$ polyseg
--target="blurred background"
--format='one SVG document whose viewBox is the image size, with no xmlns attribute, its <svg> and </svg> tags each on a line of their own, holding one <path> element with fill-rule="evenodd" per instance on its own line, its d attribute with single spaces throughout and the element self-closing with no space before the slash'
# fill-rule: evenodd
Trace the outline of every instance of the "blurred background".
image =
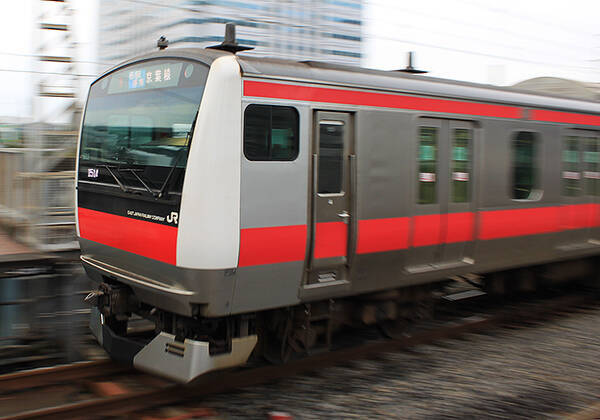
<svg viewBox="0 0 600 420">
<path fill-rule="evenodd" d="M 83 357 L 81 342 L 88 310 L 81 300 L 90 288 L 78 264 L 74 225 L 74 169 L 77 134 L 89 84 L 101 73 L 129 57 L 153 50 L 160 35 L 168 38 L 171 47 L 203 47 L 221 42 L 226 21 L 236 23 L 238 43 L 256 48 L 246 54 L 304 60 L 314 60 L 388 70 L 405 68 L 409 51 L 415 51 L 414 67 L 428 71 L 430 76 L 542 91 L 600 101 L 600 2 L 593 0 L 507 0 L 500 2 L 470 0 L 405 2 L 392 0 L 184 0 L 164 2 L 149 0 L 23 0 L 2 3 L 0 17 L 3 34 L 0 52 L 0 355 L 5 360 L 26 364 L 50 357 L 72 360 Z M 56 346 L 55 353 L 38 350 L 48 345 Z"/>
</svg>

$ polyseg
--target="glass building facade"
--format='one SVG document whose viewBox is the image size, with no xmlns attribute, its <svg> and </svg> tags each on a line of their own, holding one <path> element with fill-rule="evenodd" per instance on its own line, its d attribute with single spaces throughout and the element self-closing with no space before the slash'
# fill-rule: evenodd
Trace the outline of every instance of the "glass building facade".
<svg viewBox="0 0 600 420">
<path fill-rule="evenodd" d="M 296 60 L 314 60 L 353 65 L 361 65 L 363 0 L 185 0 L 169 2 L 162 6 L 152 3 L 139 3 L 122 0 L 103 0 L 100 5 L 99 59 L 104 62 L 116 63 L 134 55 L 147 52 L 156 48 L 156 40 L 163 35 L 168 38 L 171 46 L 180 47 L 204 47 L 220 43 L 223 38 L 225 22 L 236 23 L 237 40 L 240 45 L 255 47 L 249 54 L 261 56 L 274 56 Z"/>
</svg>

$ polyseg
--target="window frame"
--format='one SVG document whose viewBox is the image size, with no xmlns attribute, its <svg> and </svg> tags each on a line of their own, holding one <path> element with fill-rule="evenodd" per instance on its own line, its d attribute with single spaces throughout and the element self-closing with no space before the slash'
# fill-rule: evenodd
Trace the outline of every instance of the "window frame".
<svg viewBox="0 0 600 420">
<path fill-rule="evenodd" d="M 296 106 L 267 103 L 263 103 L 253 102 L 247 104 L 243 110 L 242 131 L 242 153 L 245 159 L 250 162 L 293 162 L 297 160 L 300 155 L 300 113 Z M 273 108 L 283 108 L 293 110 L 296 119 L 295 122 L 295 127 L 292 127 L 296 135 L 296 153 L 292 158 L 286 159 L 254 159 L 249 157 L 246 152 L 246 129 L 247 111 L 253 107 L 270 107 L 271 111 L 271 116 Z M 273 126 L 271 117 L 270 121 L 269 140 L 269 146 L 272 147 L 272 134 Z"/>
</svg>

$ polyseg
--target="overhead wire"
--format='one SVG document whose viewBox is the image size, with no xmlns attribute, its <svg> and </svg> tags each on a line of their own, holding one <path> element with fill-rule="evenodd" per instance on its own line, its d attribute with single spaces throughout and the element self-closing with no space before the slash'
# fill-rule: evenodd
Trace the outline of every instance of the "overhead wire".
<svg viewBox="0 0 600 420">
<path fill-rule="evenodd" d="M 0 68 L 0 72 L 4 72 L 25 73 L 42 74 L 59 75 L 63 76 L 84 77 L 98 77 L 98 74 L 76 74 L 56 72 L 39 71 L 33 70 L 11 69 Z"/>
<path fill-rule="evenodd" d="M 554 67 L 587 70 L 597 70 L 596 68 L 592 67 L 561 64 L 557 64 L 553 62 L 549 62 L 526 59 L 507 56 L 487 53 L 479 52 L 457 48 L 452 47 L 448 47 L 417 41 L 410 39 L 403 39 L 379 36 L 370 36 L 376 39 L 421 46 L 431 48 L 447 51 L 457 52 L 462 54 L 466 54 L 498 59 L 540 65 L 550 65 Z"/>
<path fill-rule="evenodd" d="M 384 7 L 386 11 L 392 10 L 424 17 L 432 20 L 437 20 L 454 24 L 458 24 L 462 27 L 468 27 L 480 29 L 487 32 L 492 32 L 501 33 L 516 37 L 524 37 L 518 32 L 506 29 L 506 25 L 491 26 L 488 24 L 480 24 L 473 21 L 456 19 L 451 17 L 436 15 L 430 11 L 426 12 L 413 9 L 387 5 L 389 4 L 370 0 L 369 2 L 374 5 Z M 560 40 L 553 40 L 552 46 L 561 45 L 571 50 L 575 49 L 580 50 L 586 50 L 585 46 L 579 43 L 569 42 L 564 42 Z M 386 23 L 398 25 L 398 20 L 394 20 L 382 18 L 372 19 L 374 18 L 367 18 L 362 20 L 373 21 L 379 23 Z M 548 44 L 548 39 L 536 36 L 535 34 L 527 34 L 527 40 L 534 40 L 541 43 Z M 494 43 L 505 48 L 514 48 L 519 46 L 498 43 Z M 455 33 L 445 32 L 449 36 L 455 36 Z M 583 35 L 588 33 L 580 30 L 578 34 Z M 427 32 L 431 32 L 431 27 L 426 27 Z M 568 32 L 574 33 L 572 27 Z"/>
<path fill-rule="evenodd" d="M 0 51 L 0 55 L 16 56 L 21 57 L 32 58 L 36 58 L 40 57 L 40 55 L 30 54 L 16 53 L 10 52 L 4 52 Z M 70 62 L 73 63 L 95 64 L 104 65 L 113 65 L 116 63 L 110 63 L 94 61 L 76 60 L 74 60 Z"/>
</svg>

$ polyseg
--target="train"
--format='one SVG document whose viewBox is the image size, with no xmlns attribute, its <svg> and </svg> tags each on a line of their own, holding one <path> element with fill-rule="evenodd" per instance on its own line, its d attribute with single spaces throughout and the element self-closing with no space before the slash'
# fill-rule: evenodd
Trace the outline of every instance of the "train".
<svg viewBox="0 0 600 420">
<path fill-rule="evenodd" d="M 600 103 L 394 71 L 373 70 L 311 61 L 303 62 L 236 54 L 242 48 L 230 40 L 214 48 L 165 48 L 127 60 L 104 73 L 90 85 L 79 137 L 76 188 L 77 234 L 84 268 L 97 287 L 87 298 L 92 304 L 90 329 L 112 358 L 184 383 L 208 372 L 239 366 L 255 355 L 277 362 L 331 347 L 333 333 L 348 325 L 377 324 L 393 335 L 409 320 L 429 313 L 432 296 L 451 279 L 475 273 L 482 275 L 481 288 L 523 287 L 538 278 L 561 280 L 596 272 L 600 243 Z M 150 323 L 146 331 L 135 331 L 133 319 Z"/>
</svg>

